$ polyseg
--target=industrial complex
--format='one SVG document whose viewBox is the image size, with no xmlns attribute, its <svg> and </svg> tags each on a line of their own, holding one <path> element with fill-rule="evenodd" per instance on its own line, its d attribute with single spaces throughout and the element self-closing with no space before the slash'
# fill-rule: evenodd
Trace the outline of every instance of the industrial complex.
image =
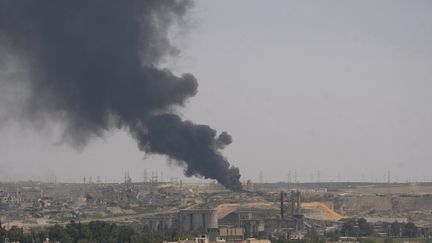
<svg viewBox="0 0 432 243">
<path fill-rule="evenodd" d="M 249 180 L 244 185 L 244 190 L 237 192 L 227 190 L 215 183 L 149 182 L 134 183 L 128 178 L 122 183 L 50 183 L 28 182 L 0 183 L 0 219 L 2 227 L 9 228 L 16 226 L 29 230 L 39 227 L 66 224 L 70 222 L 88 223 L 95 221 L 115 222 L 121 224 L 130 225 L 137 231 L 163 232 L 181 241 L 188 242 L 181 236 L 194 235 L 193 241 L 223 241 L 230 242 L 278 239 L 285 240 L 301 239 L 312 233 L 327 236 L 333 232 L 342 232 L 347 220 L 359 218 L 367 220 L 373 229 L 374 235 L 384 237 L 388 235 L 393 222 L 406 223 L 413 222 L 418 229 L 416 237 L 428 237 L 432 227 L 432 195 L 427 192 L 432 186 L 426 183 L 415 185 L 399 184 L 343 183 L 254 183 Z M 399 194 L 389 193 L 394 187 L 404 192 Z"/>
</svg>

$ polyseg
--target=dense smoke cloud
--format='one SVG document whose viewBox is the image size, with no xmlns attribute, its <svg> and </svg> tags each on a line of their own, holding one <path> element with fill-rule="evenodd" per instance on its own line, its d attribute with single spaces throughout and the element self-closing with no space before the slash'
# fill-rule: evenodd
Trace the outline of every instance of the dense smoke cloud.
<svg viewBox="0 0 432 243">
<path fill-rule="evenodd" d="M 28 95 L 23 108 L 25 116 L 28 120 L 61 120 L 65 126 L 64 139 L 78 146 L 85 145 L 90 137 L 103 136 L 105 132 L 117 128 L 129 130 L 139 144 L 139 148 L 146 152 L 166 155 L 185 166 L 185 175 L 190 176 L 195 175 L 214 179 L 231 190 L 239 190 L 241 186 L 239 181 L 240 175 L 238 169 L 230 165 L 219 151 L 232 142 L 230 137 L 225 131 L 219 135 L 209 126 L 195 124 L 189 121 L 184 121 L 173 112 L 177 106 L 183 106 L 186 100 L 197 93 L 197 81 L 192 74 L 175 75 L 168 70 L 156 68 L 163 58 L 179 52 L 169 43 L 168 32 L 170 26 L 181 21 L 192 4 L 186 0 L 130 0 L 126 1 L 110 0 L 75 0 L 71 1 L 29 0 L 0 0 L 0 48 L 10 50 L 27 61 L 26 70 L 29 74 Z M 0 70 L 9 61 L 3 57 L 0 57 Z M 0 83 L 11 83 L 7 78 L 0 76 Z"/>
</svg>

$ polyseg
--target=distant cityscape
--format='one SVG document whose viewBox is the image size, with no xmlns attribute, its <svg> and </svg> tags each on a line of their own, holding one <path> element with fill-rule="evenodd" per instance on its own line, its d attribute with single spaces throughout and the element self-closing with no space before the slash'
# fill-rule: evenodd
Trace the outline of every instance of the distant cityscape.
<svg viewBox="0 0 432 243">
<path fill-rule="evenodd" d="M 383 239 L 387 237 L 398 239 L 402 237 L 425 239 L 432 237 L 432 183 L 376 183 L 364 182 L 258 183 L 248 180 L 243 185 L 243 190 L 239 192 L 232 192 L 215 183 L 186 183 L 181 180 L 159 181 L 155 173 L 151 173 L 145 182 L 134 182 L 126 172 L 122 183 L 104 183 L 101 179 L 83 178 L 83 183 L 37 182 L 33 181 L 21 182 L 0 182 L 0 221 L 5 231 L 18 227 L 23 229 L 23 234 L 60 225 L 67 225 L 72 222 L 84 224 L 95 222 L 103 222 L 126 225 L 136 232 L 151 232 L 163 235 L 166 240 L 180 239 L 187 234 L 196 238 L 196 240 L 237 242 L 252 238 L 264 240 L 295 240 L 313 237 L 348 239 L 356 237 L 375 237 Z M 413 232 L 407 233 L 402 227 L 415 227 Z M 396 223 L 400 229 L 400 233 L 394 232 Z"/>
</svg>

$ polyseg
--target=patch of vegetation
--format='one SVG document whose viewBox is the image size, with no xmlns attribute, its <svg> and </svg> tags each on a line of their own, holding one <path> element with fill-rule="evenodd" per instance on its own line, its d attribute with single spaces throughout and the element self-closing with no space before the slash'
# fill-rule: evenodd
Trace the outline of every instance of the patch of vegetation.
<svg viewBox="0 0 432 243">
<path fill-rule="evenodd" d="M 148 229 L 138 232 L 131 227 L 126 225 L 118 225 L 114 223 L 110 223 L 101 221 L 95 221 L 87 224 L 75 223 L 73 221 L 65 226 L 57 225 L 45 228 L 33 228 L 30 232 L 26 232 L 21 228 L 15 226 L 7 230 L 0 225 L 0 242 L 5 242 L 6 237 L 11 242 L 17 241 L 25 243 L 36 242 L 41 242 L 48 238 L 54 242 L 59 241 L 63 243 L 139 243 L 152 243 L 161 242 L 165 240 L 174 240 L 181 236 L 172 231 L 165 229 L 155 232 Z"/>
</svg>

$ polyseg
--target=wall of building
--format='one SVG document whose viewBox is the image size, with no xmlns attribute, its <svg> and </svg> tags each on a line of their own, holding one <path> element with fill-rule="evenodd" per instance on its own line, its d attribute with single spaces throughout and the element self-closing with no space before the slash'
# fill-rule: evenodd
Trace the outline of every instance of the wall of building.
<svg viewBox="0 0 432 243">
<path fill-rule="evenodd" d="M 205 233 L 208 228 L 218 228 L 218 226 L 216 210 L 208 209 L 209 210 L 205 209 L 201 210 L 181 210 L 178 214 L 178 221 L 179 229 L 184 232 L 189 232 L 187 231 L 196 232 L 201 232 Z"/>
</svg>

